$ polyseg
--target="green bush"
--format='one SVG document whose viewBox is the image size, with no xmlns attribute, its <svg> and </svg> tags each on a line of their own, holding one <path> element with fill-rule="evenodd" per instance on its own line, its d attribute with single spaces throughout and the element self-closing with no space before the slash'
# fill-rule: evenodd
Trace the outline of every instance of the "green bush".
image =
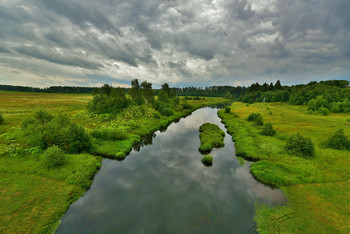
<svg viewBox="0 0 350 234">
<path fill-rule="evenodd" d="M 259 113 L 251 113 L 248 117 L 248 119 L 246 120 L 253 122 L 255 122 L 256 125 L 263 126 L 263 119 L 261 114 Z"/>
<path fill-rule="evenodd" d="M 267 136 L 273 136 L 277 133 L 276 132 L 273 128 L 272 124 L 270 123 L 266 123 L 264 126 L 262 131 L 261 134 Z"/>
<path fill-rule="evenodd" d="M 66 163 L 66 157 L 64 153 L 58 146 L 54 145 L 45 150 L 42 156 L 43 158 L 43 165 L 48 168 L 51 168 L 60 166 Z"/>
<path fill-rule="evenodd" d="M 225 113 L 230 113 L 231 111 L 230 107 L 225 107 Z"/>
<path fill-rule="evenodd" d="M 86 132 L 84 127 L 75 123 L 72 123 L 70 127 L 68 128 L 66 140 L 67 148 L 66 147 L 67 152 L 72 153 L 80 153 L 84 151 L 89 150 L 91 147 L 91 142 L 89 136 Z"/>
<path fill-rule="evenodd" d="M 298 156 L 306 158 L 314 157 L 315 155 L 315 147 L 313 143 L 310 138 L 306 138 L 302 136 L 298 133 L 298 134 L 293 135 L 287 139 L 286 148 L 286 150 L 290 153 L 295 155 Z"/>
<path fill-rule="evenodd" d="M 153 115 L 153 118 L 156 119 L 160 119 L 160 117 L 161 117 L 159 113 L 155 112 Z"/>
<path fill-rule="evenodd" d="M 64 114 L 60 114 L 56 116 L 52 116 L 45 111 L 39 111 L 35 112 L 33 116 L 26 119 L 22 122 L 22 129 L 27 139 L 28 144 L 32 147 L 41 147 L 42 149 L 46 149 L 51 146 L 55 145 L 62 149 L 72 153 L 79 153 L 90 149 L 91 145 L 90 139 L 84 128 L 79 125 L 70 121 L 68 115 Z"/>
<path fill-rule="evenodd" d="M 213 157 L 209 155 L 205 155 L 201 160 L 203 164 L 207 165 L 211 165 L 213 161 Z"/>
<path fill-rule="evenodd" d="M 340 129 L 326 141 L 326 147 L 334 149 L 343 150 L 350 150 L 350 141 L 345 135 L 343 129 Z"/>
<path fill-rule="evenodd" d="M 119 140 L 124 139 L 126 138 L 126 134 L 123 130 L 114 128 L 103 128 L 99 129 L 96 129 L 91 132 L 91 135 L 96 138 L 104 140 Z"/>
<path fill-rule="evenodd" d="M 4 119 L 1 113 L 0 114 L 0 123 L 1 125 L 4 121 Z"/>
<path fill-rule="evenodd" d="M 321 115 L 325 116 L 329 115 L 330 111 L 326 108 L 325 107 L 321 107 L 319 110 L 319 111 L 321 114 Z"/>
<path fill-rule="evenodd" d="M 165 116 L 169 116 L 173 115 L 173 110 L 169 108 L 164 108 L 159 111 L 161 115 Z"/>
<path fill-rule="evenodd" d="M 184 109 L 192 109 L 192 105 L 190 105 L 190 104 L 186 102 L 187 103 L 183 103 L 182 106 Z"/>
<path fill-rule="evenodd" d="M 119 153 L 116 153 L 115 157 L 117 158 L 115 159 L 121 160 L 125 159 L 126 155 L 126 154 L 122 152 L 117 152 Z"/>
</svg>

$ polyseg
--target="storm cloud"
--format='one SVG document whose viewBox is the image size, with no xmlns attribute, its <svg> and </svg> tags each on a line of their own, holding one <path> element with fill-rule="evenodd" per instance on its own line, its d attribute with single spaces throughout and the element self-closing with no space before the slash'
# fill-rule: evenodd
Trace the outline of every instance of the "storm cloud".
<svg viewBox="0 0 350 234">
<path fill-rule="evenodd" d="M 103 0 L 99 1 L 85 0 L 40 0 L 36 1 L 14 0 L 0 0 L 0 83 L 5 84 L 40 86 L 61 85 L 78 85 L 95 86 L 105 83 L 124 84 L 135 78 L 149 81 L 157 85 L 167 81 L 173 86 L 192 85 L 198 86 L 209 85 L 248 85 L 254 82 L 270 82 L 279 79 L 285 84 L 305 83 L 313 80 L 336 79 L 350 79 L 350 4 L 349 0 L 303 0 L 218 0 L 208 1 L 204 0 L 168 1 L 153 0 L 147 1 L 135 0 L 121 1 Z"/>
</svg>

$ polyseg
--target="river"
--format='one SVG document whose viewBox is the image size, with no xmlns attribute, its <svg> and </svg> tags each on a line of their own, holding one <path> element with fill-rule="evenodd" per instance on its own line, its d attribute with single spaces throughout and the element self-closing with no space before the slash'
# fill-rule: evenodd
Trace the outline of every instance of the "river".
<svg viewBox="0 0 350 234">
<path fill-rule="evenodd" d="M 201 161 L 202 156 L 198 150 L 200 144 L 199 137 L 199 128 L 201 124 L 208 122 L 216 124 L 226 132 L 225 128 L 217 114 L 218 108 L 201 108 L 177 123 L 173 123 L 163 132 L 157 131 L 148 141 L 146 145 L 137 147 L 122 161 L 104 159 L 100 170 L 96 175 L 90 188 L 82 197 L 72 204 L 62 219 L 57 233 L 202 233 L 254 233 L 254 205 L 257 201 L 269 204 L 283 204 L 285 199 L 282 191 L 271 188 L 255 180 L 249 172 L 249 162 L 245 162 L 242 166 L 235 155 L 235 147 L 230 135 L 226 133 L 225 140 L 225 147 L 212 150 L 213 165 L 209 167 L 204 166 Z"/>
</svg>

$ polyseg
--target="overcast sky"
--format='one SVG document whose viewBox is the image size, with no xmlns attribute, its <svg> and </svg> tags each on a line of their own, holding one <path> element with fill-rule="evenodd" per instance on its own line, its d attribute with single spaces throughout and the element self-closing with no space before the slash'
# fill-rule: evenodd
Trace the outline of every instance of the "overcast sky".
<svg viewBox="0 0 350 234">
<path fill-rule="evenodd" d="M 147 80 L 153 83 L 155 87 L 167 81 L 171 86 L 248 85 L 254 82 L 274 82 L 280 78 L 282 84 L 305 83 L 314 80 L 337 79 L 350 79 L 350 0 L 185 0 L 181 1 L 137 0 L 0 0 L 0 84 L 26 85 L 43 87 L 57 85 L 97 86 L 106 83 L 117 85 L 129 85 L 131 79 Z"/>
</svg>

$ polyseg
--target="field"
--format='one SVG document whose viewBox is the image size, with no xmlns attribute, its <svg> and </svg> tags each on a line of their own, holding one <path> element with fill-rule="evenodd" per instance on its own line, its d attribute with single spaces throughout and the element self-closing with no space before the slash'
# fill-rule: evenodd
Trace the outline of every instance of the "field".
<svg viewBox="0 0 350 234">
<path fill-rule="evenodd" d="M 315 113 L 309 113 L 304 106 L 293 106 L 285 104 L 263 104 L 259 103 L 250 105 L 241 103 L 234 103 L 231 107 L 231 113 L 227 114 L 222 110 L 218 113 L 235 142 L 237 155 L 242 156 L 258 162 L 253 163 L 250 170 L 255 178 L 265 183 L 281 188 L 285 193 L 288 199 L 287 206 L 270 207 L 263 205 L 257 205 L 256 219 L 259 233 L 343 233 L 350 232 L 350 151 L 325 148 L 325 141 L 339 129 L 343 129 L 346 136 L 350 137 L 350 130 L 348 126 L 349 114 L 332 114 L 325 116 Z M 316 158 L 308 159 L 292 155 L 286 151 L 285 147 L 288 137 L 298 132 L 303 136 L 310 138 L 315 145 Z M 264 136 L 260 134 L 262 127 L 247 121 L 248 115 L 253 112 L 262 113 L 264 123 L 271 123 L 277 132 L 276 136 Z"/>
<path fill-rule="evenodd" d="M 160 116 L 156 119 L 152 117 L 154 110 L 150 106 L 136 107 L 131 107 L 115 117 L 107 116 L 97 116 L 89 114 L 86 110 L 87 103 L 92 99 L 92 95 L 80 94 L 52 94 L 12 92 L 0 91 L 0 110 L 5 120 L 0 126 L 0 233 L 34 233 L 51 232 L 55 230 L 59 224 L 59 220 L 72 202 L 80 197 L 90 185 L 93 177 L 101 165 L 101 159 L 100 155 L 114 157 L 119 153 L 128 153 L 134 144 L 140 141 L 141 137 L 151 133 L 190 113 L 194 110 L 204 106 L 217 104 L 226 100 L 220 98 L 206 98 L 206 100 L 189 100 L 188 103 L 192 105 L 192 109 L 174 111 L 174 115 L 168 117 Z M 26 139 L 21 132 L 21 122 L 37 110 L 48 110 L 51 114 L 66 113 L 72 121 L 81 124 L 90 132 L 101 127 L 113 127 L 117 126 L 125 129 L 128 133 L 125 139 L 110 141 L 97 140 L 93 142 L 95 147 L 94 155 L 86 154 L 73 154 L 67 155 L 67 163 L 57 168 L 44 168 L 41 163 L 41 154 L 37 152 L 35 148 L 27 149 Z"/>
</svg>

